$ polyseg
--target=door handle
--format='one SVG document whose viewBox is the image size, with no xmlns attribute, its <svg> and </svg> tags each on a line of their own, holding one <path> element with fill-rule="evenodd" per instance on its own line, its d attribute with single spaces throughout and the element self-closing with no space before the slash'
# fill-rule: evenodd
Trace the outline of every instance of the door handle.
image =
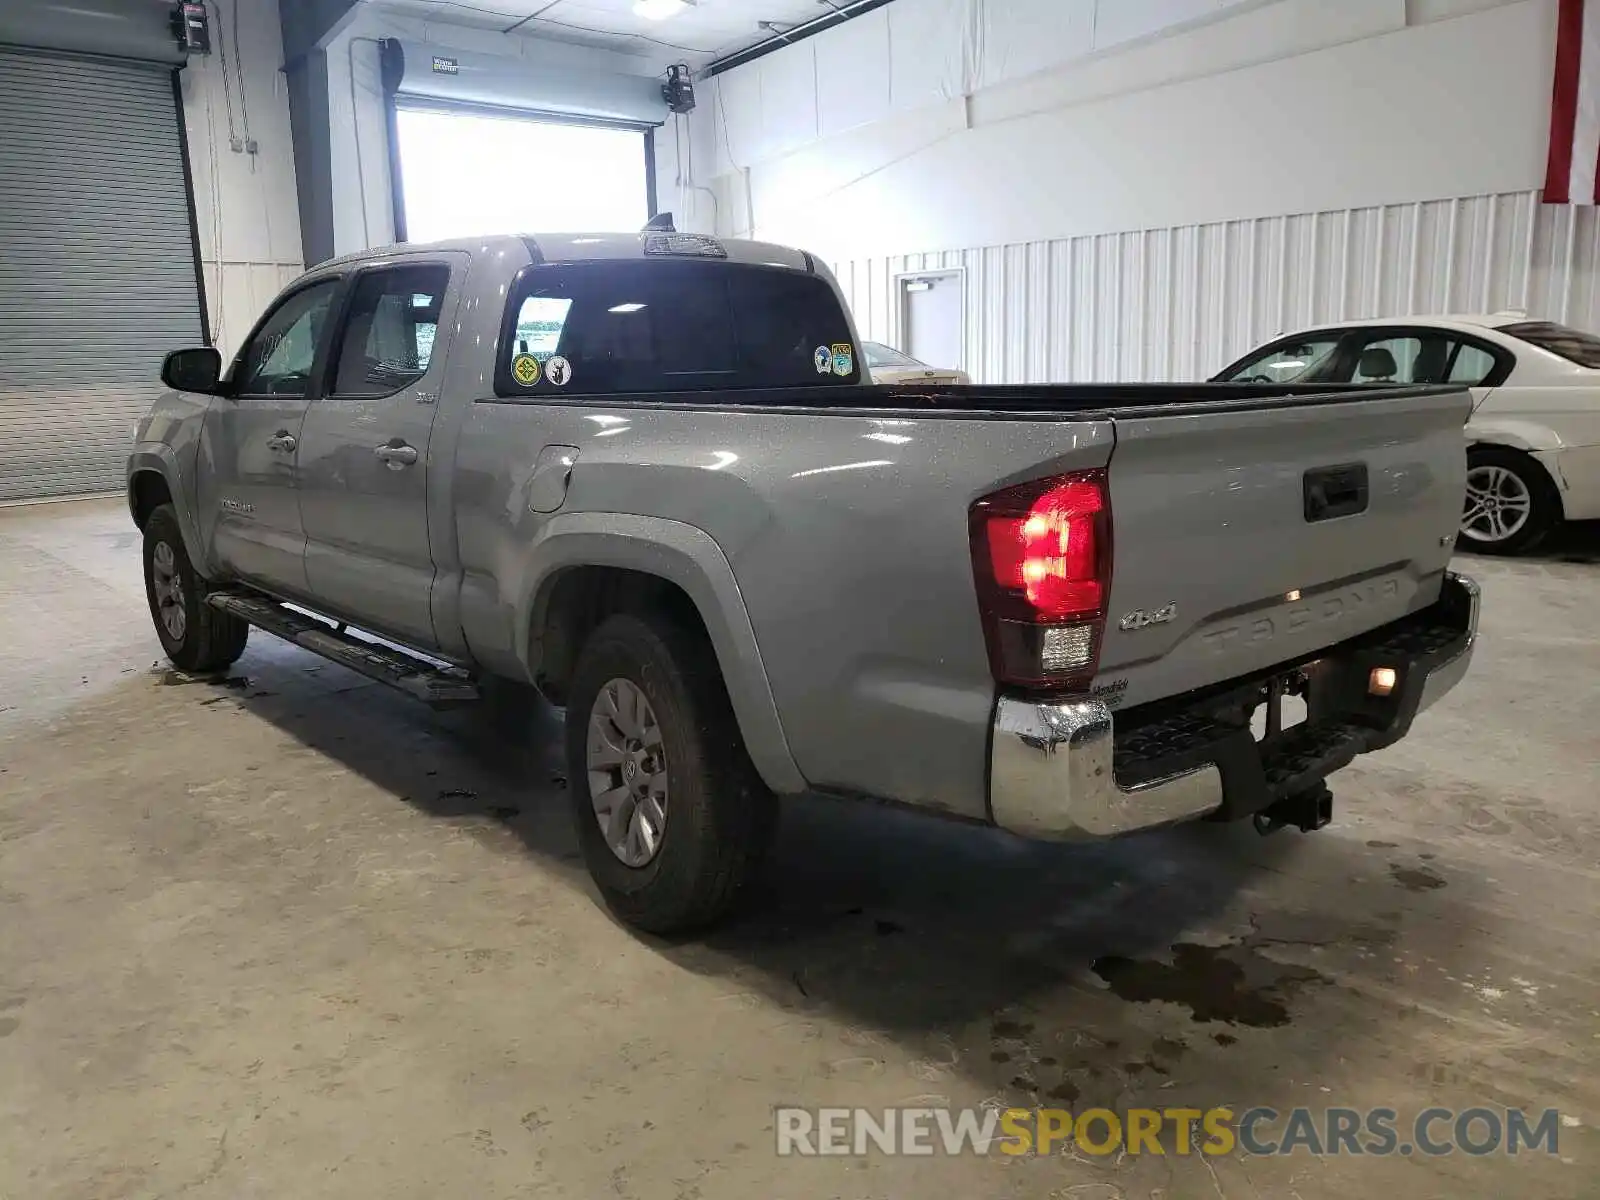
<svg viewBox="0 0 1600 1200">
<path fill-rule="evenodd" d="M 278 434 L 268 439 L 267 444 L 273 450 L 285 452 L 293 452 L 297 445 L 297 439 L 285 431 L 280 431 Z"/>
<path fill-rule="evenodd" d="M 376 447 L 374 451 L 377 458 L 384 462 L 394 471 L 418 462 L 419 455 L 416 448 L 402 442 L 397 444 L 388 444 Z"/>
</svg>

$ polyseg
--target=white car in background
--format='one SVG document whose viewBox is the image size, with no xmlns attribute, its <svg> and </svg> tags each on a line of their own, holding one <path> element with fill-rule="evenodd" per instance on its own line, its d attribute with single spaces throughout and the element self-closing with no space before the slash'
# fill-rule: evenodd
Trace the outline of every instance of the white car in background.
<svg viewBox="0 0 1600 1200">
<path fill-rule="evenodd" d="M 969 376 L 963 371 L 953 368 L 936 368 L 882 343 L 863 341 L 860 347 L 873 383 L 892 384 L 966 385 L 971 383 Z"/>
<path fill-rule="evenodd" d="M 1468 422 L 1468 476 L 1461 530 L 1463 548 L 1489 553 L 1513 554 L 1532 550 L 1562 519 L 1600 519 L 1600 337 L 1514 312 L 1489 315 L 1422 317 L 1332 324 L 1278 338 L 1226 367 L 1213 380 L 1235 382 L 1463 384 L 1474 394 L 1474 411 Z"/>
</svg>

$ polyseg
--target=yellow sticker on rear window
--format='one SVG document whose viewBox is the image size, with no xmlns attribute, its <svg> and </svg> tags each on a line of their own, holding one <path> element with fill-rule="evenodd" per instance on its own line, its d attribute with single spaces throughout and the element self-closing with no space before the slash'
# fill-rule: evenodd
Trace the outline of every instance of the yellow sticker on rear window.
<svg viewBox="0 0 1600 1200">
<path fill-rule="evenodd" d="M 536 384 L 540 376 L 540 366 L 537 360 L 532 355 L 522 354 L 514 358 L 512 366 L 512 373 L 515 380 L 520 384 L 526 386 Z"/>
</svg>

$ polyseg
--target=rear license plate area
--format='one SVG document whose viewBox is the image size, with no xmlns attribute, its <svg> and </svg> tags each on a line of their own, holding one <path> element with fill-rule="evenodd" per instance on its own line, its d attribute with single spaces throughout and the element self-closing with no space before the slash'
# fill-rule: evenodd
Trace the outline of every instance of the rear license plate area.
<svg viewBox="0 0 1600 1200">
<path fill-rule="evenodd" d="M 1256 705 L 1251 714 L 1250 727 L 1253 738 L 1259 743 L 1274 735 L 1305 723 L 1308 717 L 1307 699 L 1291 690 L 1303 687 L 1303 681 L 1296 676 L 1286 675 L 1276 679 L 1267 686 L 1265 698 Z M 1274 722 L 1274 708 L 1277 714 Z"/>
</svg>

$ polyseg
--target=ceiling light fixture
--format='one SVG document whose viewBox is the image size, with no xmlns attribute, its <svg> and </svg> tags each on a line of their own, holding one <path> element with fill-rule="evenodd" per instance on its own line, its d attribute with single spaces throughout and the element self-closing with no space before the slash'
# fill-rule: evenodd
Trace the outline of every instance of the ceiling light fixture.
<svg viewBox="0 0 1600 1200">
<path fill-rule="evenodd" d="M 691 6 L 691 0 L 636 0 L 632 10 L 635 15 L 645 19 L 658 21 L 665 20 L 678 15 Z"/>
</svg>

